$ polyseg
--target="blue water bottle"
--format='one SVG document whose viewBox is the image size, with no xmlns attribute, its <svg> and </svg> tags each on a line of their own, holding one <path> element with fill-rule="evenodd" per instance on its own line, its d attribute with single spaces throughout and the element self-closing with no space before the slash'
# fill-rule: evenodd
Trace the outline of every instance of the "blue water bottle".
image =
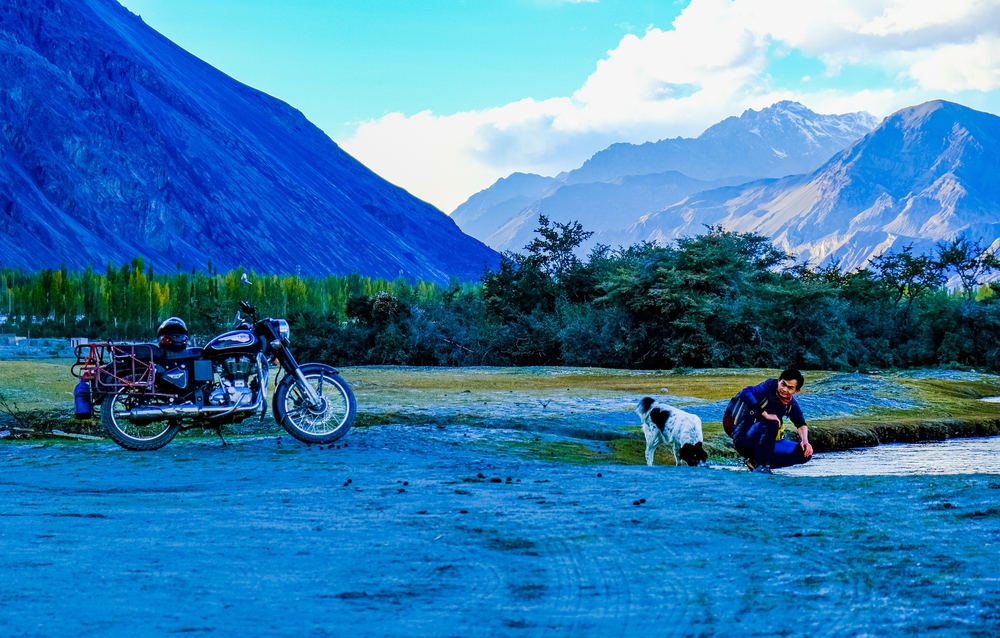
<svg viewBox="0 0 1000 638">
<path fill-rule="evenodd" d="M 74 390 L 76 419 L 83 420 L 91 419 L 93 416 L 93 407 L 91 401 L 91 393 L 89 385 L 84 379 L 80 379 Z"/>
</svg>

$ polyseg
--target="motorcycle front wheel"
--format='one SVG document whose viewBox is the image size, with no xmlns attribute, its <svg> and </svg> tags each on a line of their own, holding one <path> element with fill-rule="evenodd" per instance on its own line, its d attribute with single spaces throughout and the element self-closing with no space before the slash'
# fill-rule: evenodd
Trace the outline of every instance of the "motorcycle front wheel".
<svg viewBox="0 0 1000 638">
<path fill-rule="evenodd" d="M 317 404 L 312 404 L 293 373 L 285 375 L 279 383 L 273 398 L 273 407 L 275 418 L 290 435 L 303 442 L 313 444 L 326 444 L 334 442 L 344 436 L 352 426 L 357 411 L 355 398 L 350 387 L 330 366 L 314 363 L 307 363 L 300 366 L 301 372 L 320 400 Z"/>
<path fill-rule="evenodd" d="M 139 423 L 132 423 L 121 415 L 136 407 L 156 407 L 156 401 L 140 393 L 132 392 L 126 389 L 121 389 L 105 397 L 101 407 L 101 418 L 103 425 L 113 440 L 125 449 L 136 451 L 149 451 L 158 449 L 169 443 L 179 433 L 180 425 L 176 420 L 163 420 Z"/>
</svg>

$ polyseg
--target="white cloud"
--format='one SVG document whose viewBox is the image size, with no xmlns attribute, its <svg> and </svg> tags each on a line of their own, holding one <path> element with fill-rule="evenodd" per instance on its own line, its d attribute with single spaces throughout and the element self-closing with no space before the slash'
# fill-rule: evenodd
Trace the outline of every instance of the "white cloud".
<svg viewBox="0 0 1000 638">
<path fill-rule="evenodd" d="M 909 69 L 909 75 L 922 85 L 928 88 L 952 92 L 971 90 L 986 92 L 1000 89 L 1000 38 L 995 33 L 978 37 L 970 43 L 943 45 L 932 50 L 930 55 L 920 55 Z"/>
<path fill-rule="evenodd" d="M 490 109 L 439 116 L 426 111 L 409 117 L 396 113 L 364 123 L 343 146 L 373 170 L 448 212 L 472 194 L 514 171 L 553 174 L 576 167 L 595 152 L 616 141 L 642 142 L 680 135 L 697 135 L 708 125 L 749 108 L 760 108 L 780 99 L 795 99 L 820 112 L 870 111 L 878 115 L 948 92 L 1000 90 L 1000 0 L 952 0 L 947 2 L 920 0 L 830 0 L 820 3 L 797 0 L 693 0 L 668 29 L 651 28 L 641 37 L 627 34 L 572 96 L 539 101 L 527 99 Z M 893 87 L 858 91 L 818 90 L 809 86 L 776 87 L 766 70 L 774 51 L 793 49 L 822 60 L 832 77 L 855 65 L 874 66 L 899 79 Z"/>
</svg>

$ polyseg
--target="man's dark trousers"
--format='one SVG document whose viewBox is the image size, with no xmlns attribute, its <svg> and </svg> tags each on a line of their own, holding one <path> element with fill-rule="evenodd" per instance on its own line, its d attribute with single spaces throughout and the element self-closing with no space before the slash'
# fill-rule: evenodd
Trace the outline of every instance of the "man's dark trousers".
<svg viewBox="0 0 1000 638">
<path fill-rule="evenodd" d="M 786 440 L 777 441 L 777 434 L 780 426 L 779 422 L 768 419 L 757 421 L 755 411 L 736 397 L 730 407 L 735 423 L 733 434 L 734 447 L 740 455 L 750 459 L 755 466 L 768 466 L 775 469 L 808 462 L 801 445 L 795 442 Z"/>
<path fill-rule="evenodd" d="M 768 466 L 774 469 L 805 463 L 806 459 L 800 444 L 789 440 L 776 440 L 779 423 L 767 419 L 766 421 L 753 423 L 748 428 L 738 429 L 734 433 L 734 445 L 740 454 L 751 459 L 755 466 Z"/>
</svg>

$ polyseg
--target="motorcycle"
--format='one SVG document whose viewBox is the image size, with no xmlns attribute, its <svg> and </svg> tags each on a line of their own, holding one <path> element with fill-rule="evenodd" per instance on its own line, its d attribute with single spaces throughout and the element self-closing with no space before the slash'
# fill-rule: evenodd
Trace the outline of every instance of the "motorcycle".
<svg viewBox="0 0 1000 638">
<path fill-rule="evenodd" d="M 98 403 L 101 421 L 111 438 L 124 448 L 136 451 L 156 450 L 168 444 L 180 431 L 190 429 L 216 429 L 221 439 L 221 426 L 238 423 L 258 413 L 262 422 L 266 415 L 270 367 L 277 364 L 284 376 L 274 382 L 273 418 L 294 438 L 309 444 L 329 444 L 343 437 L 352 426 L 357 410 L 353 391 L 333 367 L 318 363 L 298 363 L 290 350 L 290 330 L 285 319 L 258 318 L 255 305 L 241 300 L 234 321 L 235 329 L 216 336 L 202 348 L 188 347 L 185 327 L 183 339 L 161 339 L 160 344 L 98 342 L 77 346 L 73 375 L 80 379 L 75 392 L 77 418 L 90 418 Z M 245 273 L 240 283 L 252 285 Z"/>
</svg>

